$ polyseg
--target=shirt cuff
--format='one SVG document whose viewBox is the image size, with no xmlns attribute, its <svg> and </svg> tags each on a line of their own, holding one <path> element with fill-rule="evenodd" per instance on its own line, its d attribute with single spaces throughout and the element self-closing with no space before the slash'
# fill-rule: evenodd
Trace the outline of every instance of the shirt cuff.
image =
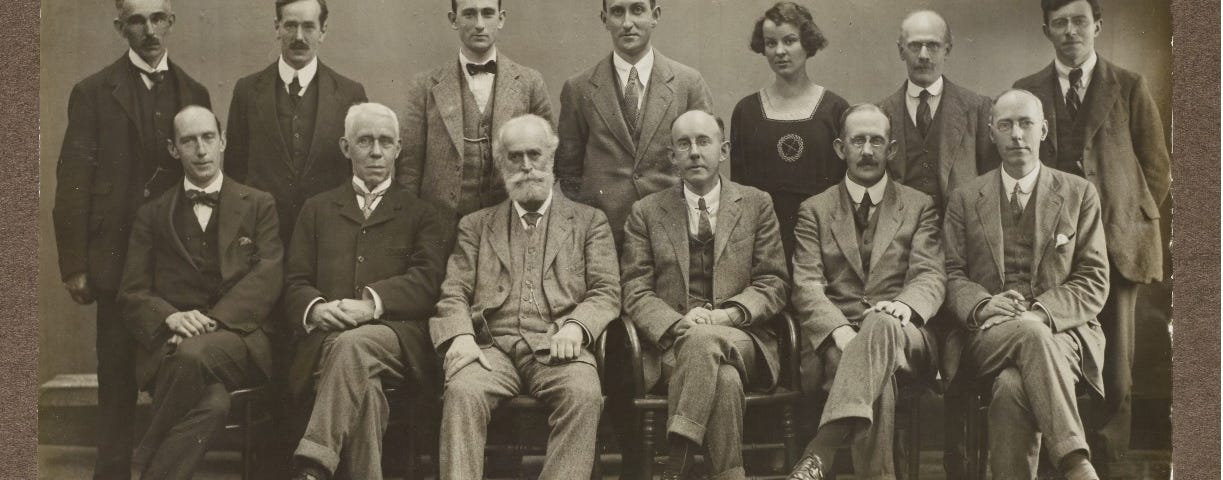
<svg viewBox="0 0 1223 480">
<path fill-rule="evenodd" d="M 583 340 L 582 344 L 584 347 L 589 345 L 593 340 L 592 336 L 589 330 L 582 323 L 577 320 L 573 318 L 567 318 L 562 322 L 562 326 L 572 323 L 578 325 L 583 333 Z"/>
<path fill-rule="evenodd" d="M 372 299 L 374 303 L 374 309 L 373 318 L 377 320 L 382 318 L 384 312 L 383 304 L 379 296 L 375 290 L 368 286 L 363 289 Z"/>
<path fill-rule="evenodd" d="M 308 321 L 309 315 L 313 307 L 318 303 L 324 301 L 324 298 L 320 296 L 311 301 L 307 306 L 304 311 L 302 322 L 303 327 L 306 333 L 311 333 L 314 329 L 314 327 L 310 325 Z"/>
<path fill-rule="evenodd" d="M 925 323 L 925 319 L 910 305 L 904 302 L 898 300 L 894 300 L 898 303 L 901 303 L 910 309 L 910 315 L 909 322 L 918 327 L 922 327 Z"/>
<path fill-rule="evenodd" d="M 1044 305 L 1038 301 L 1032 303 L 1031 309 L 1036 310 L 1043 314 L 1044 318 L 1043 319 L 1044 323 L 1053 331 L 1056 332 L 1055 324 L 1054 324 L 1052 316 L 1049 311 Z"/>
<path fill-rule="evenodd" d="M 986 297 L 977 303 L 972 309 L 967 323 L 971 326 L 975 327 L 980 325 L 983 319 L 978 318 L 980 312 L 983 307 L 987 304 L 991 297 Z"/>
</svg>

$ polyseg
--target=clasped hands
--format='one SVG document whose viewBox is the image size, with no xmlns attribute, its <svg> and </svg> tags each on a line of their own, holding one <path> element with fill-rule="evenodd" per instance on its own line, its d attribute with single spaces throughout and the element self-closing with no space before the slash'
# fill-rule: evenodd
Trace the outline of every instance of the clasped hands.
<svg viewBox="0 0 1223 480">
<path fill-rule="evenodd" d="M 678 321 L 671 327 L 670 332 L 673 338 L 678 338 L 694 325 L 710 325 L 733 326 L 737 324 L 736 319 L 742 314 L 734 307 L 719 309 L 713 309 L 702 307 L 695 307 L 690 310 Z"/>
<path fill-rule="evenodd" d="M 868 313 L 874 311 L 888 315 L 894 318 L 903 325 L 909 324 L 912 317 L 912 309 L 905 303 L 898 301 L 879 301 L 866 312 Z M 839 350 L 843 352 L 851 341 L 857 336 L 857 331 L 849 325 L 843 325 L 836 328 L 831 332 L 835 346 Z"/>
<path fill-rule="evenodd" d="M 313 328 L 322 331 L 341 331 L 357 327 L 374 319 L 375 305 L 373 299 L 343 299 L 317 303 L 312 307 L 308 316 L 308 321 Z"/>
<path fill-rule="evenodd" d="M 474 335 L 465 334 L 454 337 L 444 358 L 445 380 L 449 380 L 462 369 L 473 362 L 478 362 L 480 366 L 487 370 L 491 370 L 491 365 L 483 351 L 475 341 Z M 575 359 L 579 357 L 583 349 L 584 333 L 582 327 L 573 322 L 566 322 L 561 327 L 550 339 L 550 361 L 565 361 Z"/>
<path fill-rule="evenodd" d="M 167 344 L 172 345 L 177 345 L 187 338 L 215 331 L 217 328 L 217 322 L 197 310 L 192 310 L 183 312 L 176 312 L 166 317 L 165 324 L 172 333 L 171 338 L 167 340 Z"/>
<path fill-rule="evenodd" d="M 986 319 L 980 326 L 980 330 L 986 330 L 994 326 L 1013 320 L 1035 321 L 1044 323 L 1044 319 L 1034 311 L 1029 309 L 1029 303 L 1024 296 L 1013 290 L 1007 290 L 989 298 L 977 313 L 977 317 Z"/>
</svg>

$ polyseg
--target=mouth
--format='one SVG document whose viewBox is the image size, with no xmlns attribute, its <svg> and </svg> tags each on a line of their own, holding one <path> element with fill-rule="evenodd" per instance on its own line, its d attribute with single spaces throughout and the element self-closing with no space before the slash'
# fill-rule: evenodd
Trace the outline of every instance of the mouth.
<svg viewBox="0 0 1223 480">
<path fill-rule="evenodd" d="M 627 40 L 634 40 L 640 37 L 640 35 L 635 33 L 625 33 L 627 34 L 622 34 L 621 33 L 620 38 Z"/>
</svg>

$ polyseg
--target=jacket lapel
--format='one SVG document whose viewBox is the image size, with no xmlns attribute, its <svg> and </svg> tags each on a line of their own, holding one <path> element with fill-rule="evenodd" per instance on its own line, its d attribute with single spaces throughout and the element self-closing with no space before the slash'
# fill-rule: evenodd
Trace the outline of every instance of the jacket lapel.
<svg viewBox="0 0 1223 480">
<path fill-rule="evenodd" d="M 574 210 L 566 197 L 554 188 L 553 201 L 548 213 L 549 217 L 544 256 L 544 270 L 549 269 L 560 251 L 569 243 L 573 234 Z"/>
<path fill-rule="evenodd" d="M 390 221 L 399 215 L 399 211 L 404 207 L 403 197 L 394 194 L 401 189 L 393 181 L 391 185 L 383 196 L 369 218 L 364 220 L 363 226 L 370 227 Z M 351 196 L 355 205 L 356 198 L 355 193 Z"/>
<path fill-rule="evenodd" d="M 492 104 L 492 132 L 499 131 L 501 125 L 511 119 L 515 112 L 513 107 L 524 103 L 520 100 L 522 93 L 520 77 L 521 73 L 517 65 L 503 55 L 499 57 L 499 69 L 494 81 L 494 92 Z"/>
<path fill-rule="evenodd" d="M 493 250 L 507 272 L 511 269 L 511 258 L 509 252 L 509 221 L 514 220 L 511 216 L 513 209 L 512 204 L 512 200 L 507 199 L 497 206 L 485 228 L 485 235 Z"/>
<path fill-rule="evenodd" d="M 968 118 L 962 98 L 957 87 L 944 77 L 944 87 L 938 110 L 935 115 L 935 121 L 939 121 L 940 128 L 939 149 L 941 159 L 938 163 L 940 188 L 945 189 L 948 184 L 951 170 L 954 166 L 951 159 L 961 158 L 957 151 L 963 147 L 962 140 L 965 134 L 965 122 L 956 120 Z M 968 152 L 972 155 L 976 152 Z"/>
<path fill-rule="evenodd" d="M 1033 282 L 1037 277 L 1037 273 L 1049 242 L 1057 233 L 1057 225 L 1061 217 L 1063 199 L 1060 192 L 1060 182 L 1045 168 L 1041 169 L 1035 191 L 1035 221 L 1036 227 L 1033 245 Z"/>
<path fill-rule="evenodd" d="M 461 155 L 463 151 L 462 90 L 462 80 L 456 62 L 451 64 L 453 68 L 443 68 L 433 79 L 432 95 L 453 146 Z"/>
<path fill-rule="evenodd" d="M 836 187 L 840 190 L 840 207 L 833 212 L 833 219 L 831 227 L 834 238 L 844 254 L 848 263 L 861 279 L 867 279 L 861 260 L 861 256 L 856 229 L 854 221 L 852 200 L 843 179 L 841 184 Z"/>
<path fill-rule="evenodd" d="M 276 117 L 277 78 L 279 74 L 277 64 L 273 63 L 270 67 L 266 68 L 256 80 L 255 89 L 255 95 L 258 114 L 258 120 L 261 125 L 257 131 L 261 131 L 274 138 L 279 146 L 281 165 L 288 171 L 296 173 L 288 148 Z"/>
<path fill-rule="evenodd" d="M 717 221 L 717 225 L 714 237 L 714 263 L 715 269 L 741 217 L 741 195 L 732 183 L 721 179 L 722 189 Z"/>
<path fill-rule="evenodd" d="M 357 203 L 355 190 L 353 188 L 350 181 L 345 188 L 334 190 L 332 201 L 333 207 L 336 209 L 340 216 L 348 219 L 358 225 L 364 224 L 366 220 L 361 212 Z"/>
<path fill-rule="evenodd" d="M 141 140 L 145 134 L 143 127 L 135 110 L 137 104 L 135 78 L 131 73 L 130 62 L 125 54 L 114 65 L 109 81 L 112 86 L 112 95 L 130 121 Z M 133 149 L 137 155 L 141 155 L 142 149 Z"/>
<path fill-rule="evenodd" d="M 591 98 L 594 108 L 618 142 L 629 152 L 636 152 L 635 145 L 632 141 L 624 118 L 621 111 L 615 69 L 610 55 L 598 65 L 590 79 L 595 91 L 593 93 Z"/>
<path fill-rule="evenodd" d="M 226 178 L 223 182 L 220 197 L 219 209 L 214 209 L 213 216 L 217 215 L 219 257 L 221 264 L 221 276 L 226 279 L 235 271 L 232 264 L 233 258 L 227 254 L 232 244 L 236 240 L 238 228 L 245 220 L 245 216 L 249 209 L 248 201 L 249 193 L 238 188 L 232 179 Z"/>
<path fill-rule="evenodd" d="M 906 135 L 904 134 L 906 127 L 905 123 L 910 121 L 905 100 L 907 84 L 907 80 L 902 83 L 898 91 L 883 101 L 881 107 L 890 115 L 891 135 L 896 142 L 895 156 L 887 165 L 889 172 L 894 179 L 905 179 L 907 163 L 904 158 L 906 150 Z"/>
<path fill-rule="evenodd" d="M 1063 101 L 1059 90 L 1054 63 L 1050 64 L 1038 74 L 1034 84 L 1039 86 L 1030 92 L 1040 99 L 1049 130 L 1047 137 L 1043 142 L 1047 147 L 1052 156 L 1043 160 L 1050 161 L 1055 161 L 1057 153 L 1057 117 L 1056 113 L 1057 103 Z"/>
<path fill-rule="evenodd" d="M 683 291 L 688 292 L 688 281 L 690 273 L 690 260 L 688 226 L 688 208 L 683 191 L 683 183 L 681 182 L 670 190 L 673 192 L 671 201 L 661 204 L 664 221 L 663 229 L 671 242 L 676 260 L 680 268 L 684 285 Z"/>
<path fill-rule="evenodd" d="M 1099 57 L 1093 73 L 1093 77 L 1083 102 L 1088 106 L 1084 120 L 1084 140 L 1088 146 L 1095 134 L 1107 119 L 1114 103 L 1120 101 L 1121 96 L 1115 75 L 1110 65 Z"/>
<path fill-rule="evenodd" d="M 901 222 L 904 205 L 897 201 L 897 195 L 894 183 L 889 178 L 882 201 L 877 210 L 876 230 L 872 242 L 872 250 L 869 271 L 873 271 L 876 266 L 895 236 Z"/>
<path fill-rule="evenodd" d="M 173 215 L 178 202 L 183 200 L 181 198 L 182 187 L 180 182 L 172 191 L 169 198 L 169 202 L 165 202 L 165 210 L 161 216 L 165 219 L 165 225 L 176 250 L 195 270 L 199 271 L 199 266 L 195 263 L 183 244 L 176 230 Z"/>
<path fill-rule="evenodd" d="M 177 105 L 180 110 L 190 105 L 199 105 L 198 99 L 195 98 L 194 93 L 188 81 L 188 77 L 184 71 L 176 64 L 171 60 L 167 60 L 168 68 L 172 71 L 175 79 L 175 84 L 178 94 L 178 101 Z"/>
<path fill-rule="evenodd" d="M 988 182 L 980 191 L 976 207 L 978 219 L 983 233 L 983 237 L 992 255 L 995 265 L 997 276 L 1000 280 L 1004 279 L 1003 250 L 1003 235 L 1001 221 L 1001 178 L 1002 172 L 999 168 L 994 176 L 996 180 Z"/>
<path fill-rule="evenodd" d="M 318 100 L 312 137 L 305 164 L 302 168 L 303 172 L 309 172 L 322 153 L 327 142 L 335 146 L 339 138 L 324 138 L 324 132 L 336 131 L 334 123 L 343 121 L 343 117 L 329 114 L 339 110 L 337 90 L 338 86 L 331 70 L 320 62 L 316 76 L 314 80 L 318 88 Z"/>
<path fill-rule="evenodd" d="M 634 156 L 634 164 L 639 163 L 643 158 L 653 137 L 657 132 L 672 102 L 674 91 L 671 82 L 674 77 L 669 60 L 655 51 L 655 59 L 646 91 L 646 98 L 643 104 L 642 121 Z"/>
</svg>

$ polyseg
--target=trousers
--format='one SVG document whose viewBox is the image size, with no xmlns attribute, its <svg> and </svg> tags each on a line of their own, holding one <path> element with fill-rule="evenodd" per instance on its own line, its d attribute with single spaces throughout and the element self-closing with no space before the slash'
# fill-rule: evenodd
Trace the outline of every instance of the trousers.
<svg viewBox="0 0 1223 480">
<path fill-rule="evenodd" d="M 96 345 L 98 388 L 98 410 L 96 439 L 97 453 L 94 474 L 94 480 L 125 479 L 131 478 L 132 452 L 135 434 L 133 422 L 137 400 L 138 388 L 135 372 L 135 357 L 137 344 L 124 323 L 113 292 L 98 291 L 96 298 Z"/>
<path fill-rule="evenodd" d="M 1093 457 L 1101 466 L 1100 473 L 1113 477 L 1120 477 L 1122 473 L 1113 464 L 1124 462 L 1131 439 L 1132 378 L 1135 344 L 1135 313 L 1139 286 L 1114 272 L 1110 281 L 1110 291 L 1099 317 L 1106 344 L 1103 372 L 1105 396 L 1095 406 L 1086 420 L 1089 426 L 1088 439 L 1093 451 Z"/>
<path fill-rule="evenodd" d="M 551 428 L 540 479 L 551 480 L 569 480 L 589 478 L 595 459 L 596 434 L 603 407 L 603 399 L 598 373 L 594 365 L 581 361 L 552 364 L 540 363 L 526 341 L 518 341 L 508 353 L 494 346 L 481 348 L 492 369 L 486 369 L 476 361 L 467 365 L 446 381 L 443 396 L 440 448 L 441 478 L 452 480 L 478 480 L 483 478 L 483 462 L 488 423 L 493 412 L 502 401 L 524 392 L 543 401 L 549 408 L 548 424 Z"/>
</svg>

